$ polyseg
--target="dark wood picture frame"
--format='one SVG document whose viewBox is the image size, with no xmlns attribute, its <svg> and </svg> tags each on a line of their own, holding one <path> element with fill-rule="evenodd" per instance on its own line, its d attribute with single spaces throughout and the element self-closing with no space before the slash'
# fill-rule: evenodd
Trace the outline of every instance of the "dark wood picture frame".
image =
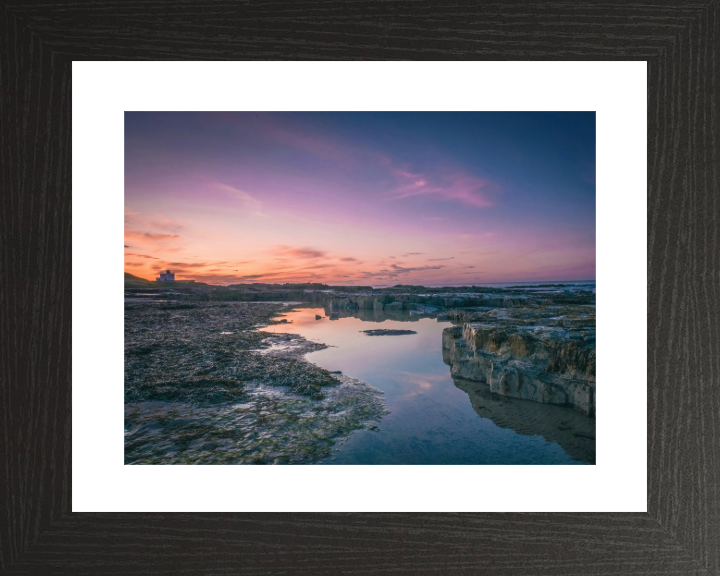
<svg viewBox="0 0 720 576">
<path fill-rule="evenodd" d="M 720 574 L 720 165 L 720 18 L 718 1 L 564 2 L 355 2 L 151 1 L 143 2 L 34 3 L 11 0 L 0 4 L 0 234 L 0 327 L 0 573 L 7 574 L 424 574 L 447 573 L 529 575 Z M 408 514 L 85 514 L 71 512 L 71 69 L 72 60 L 142 60 L 384 59 L 493 60 L 643 60 L 648 68 L 648 513 Z M 448 486 L 453 490 L 490 490 L 493 486 Z M 628 355 L 633 353 L 632 334 L 617 334 L 627 339 Z"/>
</svg>

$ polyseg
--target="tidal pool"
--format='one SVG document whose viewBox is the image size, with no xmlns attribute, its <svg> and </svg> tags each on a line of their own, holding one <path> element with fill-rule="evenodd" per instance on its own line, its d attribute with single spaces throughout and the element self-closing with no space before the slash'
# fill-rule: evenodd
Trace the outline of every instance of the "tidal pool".
<svg viewBox="0 0 720 576">
<path fill-rule="evenodd" d="M 366 382 L 383 392 L 389 413 L 382 418 L 376 430 L 361 430 L 353 433 L 344 443 L 334 446 L 330 456 L 317 462 L 323 464 L 579 464 L 595 462 L 594 421 L 569 409 L 522 400 L 500 398 L 485 392 L 482 384 L 452 379 L 442 356 L 441 333 L 450 323 L 402 312 L 387 313 L 361 310 L 358 317 L 328 318 L 322 308 L 297 308 L 284 314 L 289 323 L 272 327 L 278 332 L 294 333 L 331 347 L 305 355 L 307 360 L 319 366 Z M 370 336 L 362 331 L 379 328 L 393 330 L 414 330 L 416 334 Z M 584 428 L 590 431 L 585 435 L 576 431 Z"/>
</svg>

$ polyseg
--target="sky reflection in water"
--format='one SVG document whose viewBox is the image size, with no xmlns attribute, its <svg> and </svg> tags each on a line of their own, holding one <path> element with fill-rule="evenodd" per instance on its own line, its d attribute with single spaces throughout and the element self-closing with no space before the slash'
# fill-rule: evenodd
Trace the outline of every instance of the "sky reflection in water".
<svg viewBox="0 0 720 576">
<path fill-rule="evenodd" d="M 380 432 L 361 431 L 354 433 L 345 444 L 334 449 L 332 458 L 323 462 L 327 464 L 576 464 L 581 463 L 569 457 L 558 443 L 546 441 L 541 435 L 521 435 L 513 430 L 499 427 L 490 419 L 481 417 L 474 411 L 467 393 L 454 386 L 448 366 L 443 363 L 441 349 L 441 330 L 451 324 L 433 319 L 412 317 L 409 313 L 394 313 L 393 317 L 407 320 L 389 319 L 381 313 L 373 315 L 382 323 L 364 321 L 357 318 L 315 319 L 316 313 L 325 316 L 324 310 L 316 308 L 300 308 L 285 315 L 291 324 L 276 327 L 274 331 L 300 334 L 306 338 L 333 346 L 307 355 L 307 360 L 331 371 L 338 370 L 349 376 L 363 380 L 383 391 L 390 414 L 385 416 L 379 424 Z M 374 328 L 415 330 L 418 334 L 394 336 L 368 336 L 361 331 Z M 564 409 L 553 407 L 560 415 Z"/>
</svg>

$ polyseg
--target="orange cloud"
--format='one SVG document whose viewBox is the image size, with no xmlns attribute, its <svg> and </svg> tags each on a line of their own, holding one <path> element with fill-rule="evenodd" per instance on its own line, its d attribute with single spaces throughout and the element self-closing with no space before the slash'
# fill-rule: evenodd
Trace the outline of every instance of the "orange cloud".
<svg viewBox="0 0 720 576">
<path fill-rule="evenodd" d="M 177 232 L 184 227 L 179 220 L 169 218 L 162 216 L 154 216 L 150 219 L 142 217 L 139 213 L 127 208 L 125 210 L 125 226 L 132 229 L 145 228 L 157 229 L 168 232 Z"/>
<path fill-rule="evenodd" d="M 149 241 L 154 242 L 167 240 L 172 239 L 179 238 L 180 236 L 176 234 L 155 233 L 149 232 L 144 232 L 133 230 L 129 230 L 125 229 L 125 238 L 133 238 L 139 240 Z"/>
<path fill-rule="evenodd" d="M 428 270 L 436 270 L 444 268 L 446 267 L 443 265 L 429 266 L 406 268 L 393 263 L 389 270 L 384 268 L 376 272 L 364 271 L 359 273 L 361 279 L 369 279 L 373 278 L 380 279 L 393 279 L 398 277 L 399 275 Z"/>
<path fill-rule="evenodd" d="M 283 245 L 275 246 L 275 252 L 284 256 L 289 256 L 302 259 L 312 259 L 326 257 L 326 252 L 309 247 L 294 247 Z"/>
</svg>

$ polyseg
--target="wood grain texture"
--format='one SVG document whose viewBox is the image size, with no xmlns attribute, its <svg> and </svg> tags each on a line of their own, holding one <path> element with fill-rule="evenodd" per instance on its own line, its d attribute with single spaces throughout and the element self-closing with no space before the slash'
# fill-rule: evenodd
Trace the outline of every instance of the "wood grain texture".
<svg viewBox="0 0 720 576">
<path fill-rule="evenodd" d="M 99 0 L 91 2 L 6 2 L 0 5 L 0 261 L 0 572 L 10 574 L 479 574 L 523 575 L 720 574 L 720 207 L 719 2 L 545 2 L 541 3 L 292 1 Z M 71 396 L 71 60 L 431 59 L 448 60 L 648 60 L 648 514 L 71 514 Z"/>
</svg>

